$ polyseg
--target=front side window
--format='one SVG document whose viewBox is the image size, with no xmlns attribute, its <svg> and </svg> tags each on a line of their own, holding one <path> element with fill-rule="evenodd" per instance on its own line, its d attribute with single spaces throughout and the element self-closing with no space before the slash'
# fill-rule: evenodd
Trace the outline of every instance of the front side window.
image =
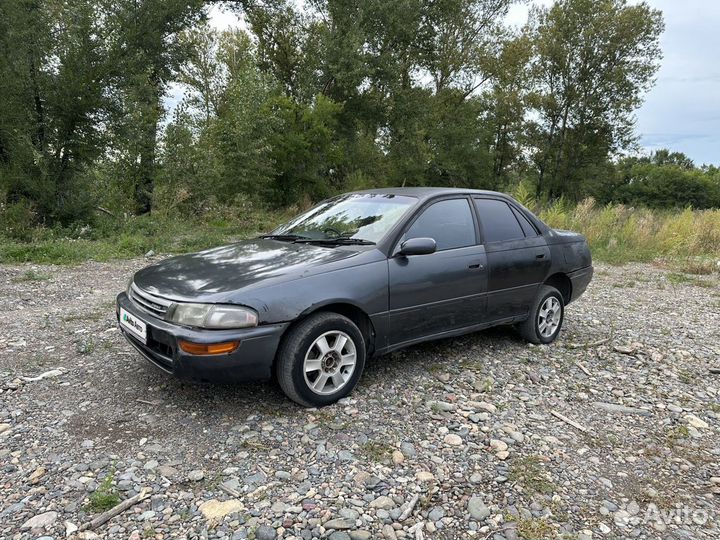
<svg viewBox="0 0 720 540">
<path fill-rule="evenodd" d="M 525 238 L 524 232 L 509 205 L 503 201 L 490 199 L 474 199 L 483 230 L 484 240 L 488 243 L 492 242 L 516 240 Z"/>
<path fill-rule="evenodd" d="M 475 227 L 470 207 L 466 199 L 449 199 L 434 203 L 424 210 L 421 215 L 417 218 L 403 236 L 403 240 L 414 238 L 422 238 L 427 237 L 432 238 L 436 241 L 438 251 L 469 246 L 476 243 Z"/>
<path fill-rule="evenodd" d="M 342 238 L 349 238 L 377 243 L 418 200 L 414 197 L 386 194 L 347 194 L 324 202 L 275 229 L 272 235 L 293 235 L 315 240 L 322 240 Z"/>
</svg>

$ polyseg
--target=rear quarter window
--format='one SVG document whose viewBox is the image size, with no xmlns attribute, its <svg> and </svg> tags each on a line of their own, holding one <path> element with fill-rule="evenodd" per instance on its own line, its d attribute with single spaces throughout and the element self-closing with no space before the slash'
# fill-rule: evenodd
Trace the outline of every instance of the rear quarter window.
<svg viewBox="0 0 720 540">
<path fill-rule="evenodd" d="M 483 229 L 484 239 L 486 243 L 495 242 L 516 240 L 525 238 L 525 234 L 520 224 L 513 211 L 508 204 L 500 200 L 488 199 L 474 199 L 474 203 L 476 207 Z"/>
</svg>

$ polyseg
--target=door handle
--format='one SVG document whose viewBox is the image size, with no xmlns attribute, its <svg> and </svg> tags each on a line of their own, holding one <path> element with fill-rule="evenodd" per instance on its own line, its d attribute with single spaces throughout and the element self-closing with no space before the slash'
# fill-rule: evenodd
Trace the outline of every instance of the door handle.
<svg viewBox="0 0 720 540">
<path fill-rule="evenodd" d="M 545 258 L 545 253 L 538 253 L 537 255 L 536 253 L 536 258 L 539 259 L 541 259 Z"/>
<path fill-rule="evenodd" d="M 474 264 L 471 264 L 467 267 L 470 269 L 484 269 L 484 267 L 482 264 L 478 263 Z"/>
</svg>

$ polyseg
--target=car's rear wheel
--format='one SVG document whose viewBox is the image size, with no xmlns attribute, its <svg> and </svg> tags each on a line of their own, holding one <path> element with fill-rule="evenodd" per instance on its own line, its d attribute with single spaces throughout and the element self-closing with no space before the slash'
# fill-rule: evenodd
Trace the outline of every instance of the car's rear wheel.
<svg viewBox="0 0 720 540">
<path fill-rule="evenodd" d="M 329 312 L 321 312 L 310 316 L 292 328 L 284 338 L 279 348 L 276 366 L 277 379 L 285 394 L 294 401 L 306 407 L 324 406 L 333 403 L 349 394 L 354 388 L 362 373 L 365 363 L 366 349 L 364 337 L 356 325 L 348 318 L 338 314 Z"/>
<path fill-rule="evenodd" d="M 555 288 L 544 284 L 540 289 L 537 296 L 530 309 L 528 319 L 517 326 L 522 337 L 533 344 L 548 344 L 555 340 L 559 334 L 564 318 L 564 302 L 561 293 Z"/>
</svg>

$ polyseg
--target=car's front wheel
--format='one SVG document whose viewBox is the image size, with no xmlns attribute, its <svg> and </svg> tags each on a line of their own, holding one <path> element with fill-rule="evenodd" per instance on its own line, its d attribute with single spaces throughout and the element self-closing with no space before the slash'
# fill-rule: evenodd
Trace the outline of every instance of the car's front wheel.
<svg viewBox="0 0 720 540">
<path fill-rule="evenodd" d="M 540 289 L 537 296 L 530 309 L 528 319 L 517 326 L 522 337 L 533 344 L 548 344 L 555 340 L 559 334 L 564 318 L 564 301 L 560 292 L 555 288 L 544 284 Z"/>
<path fill-rule="evenodd" d="M 295 402 L 307 407 L 323 406 L 333 403 L 349 394 L 358 382 L 364 368 L 366 352 L 365 339 L 356 325 L 349 319 L 339 314 L 328 312 L 321 312 L 310 316 L 292 328 L 284 338 L 279 348 L 276 365 L 276 371 L 279 384 L 286 395 Z"/>
</svg>

